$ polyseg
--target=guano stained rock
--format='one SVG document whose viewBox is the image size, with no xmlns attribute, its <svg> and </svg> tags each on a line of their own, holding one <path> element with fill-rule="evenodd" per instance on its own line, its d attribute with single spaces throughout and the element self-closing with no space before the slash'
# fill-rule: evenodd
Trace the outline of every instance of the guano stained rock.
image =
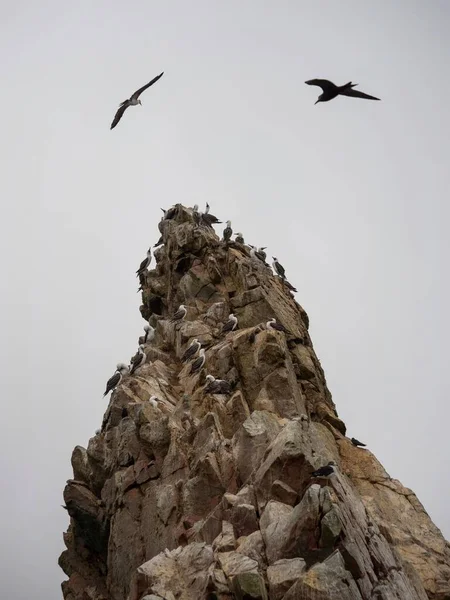
<svg viewBox="0 0 450 600">
<path fill-rule="evenodd" d="M 173 218 L 159 223 L 164 244 L 155 251 L 156 267 L 141 274 L 142 298 L 141 315 L 155 327 L 155 339 L 146 348 L 147 361 L 113 391 L 99 432 L 90 440 L 87 449 L 77 446 L 71 455 L 74 478 L 67 483 L 63 496 L 71 520 L 59 564 L 69 578 L 61 585 L 65 600 L 250 600 L 448 600 L 450 596 L 450 549 L 411 490 L 392 480 L 369 450 L 354 447 L 345 435 L 345 425 L 339 418 L 308 332 L 308 318 L 287 287 L 260 261 L 252 260 L 248 247 L 234 242 L 222 243 L 211 228 L 195 222 L 191 210 L 176 204 Z M 195 336 L 206 350 L 205 368 L 194 375 L 180 357 Z M 231 395 L 204 393 L 205 374 L 233 383 Z M 312 472 L 332 459 L 338 464 L 337 473 L 328 482 L 310 478 Z M 235 331 L 222 334 L 222 325 L 233 312 L 240 323 Z M 267 329 L 265 323 L 274 316 L 293 336 Z M 170 317 L 182 303 L 189 309 L 183 322 L 170 323 Z M 152 394 L 159 398 L 157 407 L 148 403 Z"/>
</svg>

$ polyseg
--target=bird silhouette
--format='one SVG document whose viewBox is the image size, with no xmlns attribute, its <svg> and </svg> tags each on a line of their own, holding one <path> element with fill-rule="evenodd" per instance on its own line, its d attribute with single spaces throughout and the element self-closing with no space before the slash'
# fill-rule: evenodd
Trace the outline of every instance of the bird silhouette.
<svg viewBox="0 0 450 600">
<path fill-rule="evenodd" d="M 312 79 L 304 82 L 307 84 L 321 87 L 323 93 L 319 96 L 315 104 L 329 101 L 335 98 L 339 95 L 354 97 L 373 100 L 381 100 L 378 98 L 353 89 L 357 84 L 353 84 L 351 81 L 341 86 L 337 86 L 329 80 L 321 79 Z"/>
</svg>

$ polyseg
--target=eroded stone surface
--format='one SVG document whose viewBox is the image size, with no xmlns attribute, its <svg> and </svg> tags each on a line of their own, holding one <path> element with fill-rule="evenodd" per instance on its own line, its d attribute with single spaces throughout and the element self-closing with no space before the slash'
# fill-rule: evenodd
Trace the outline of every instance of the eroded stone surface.
<svg viewBox="0 0 450 600">
<path fill-rule="evenodd" d="M 147 362 L 112 393 L 100 431 L 89 442 L 87 449 L 77 446 L 72 455 L 74 478 L 68 482 L 63 495 L 70 521 L 59 563 L 69 579 L 62 584 L 65 600 L 230 600 L 234 598 L 282 600 L 449 600 L 450 596 L 450 552 L 447 544 L 411 490 L 392 479 L 369 451 L 355 448 L 345 436 L 345 425 L 338 416 L 308 332 L 308 317 L 285 286 L 262 263 L 251 260 L 248 249 L 233 242 L 225 247 L 211 229 L 194 225 L 191 210 L 178 205 L 176 218 L 158 224 L 165 244 L 156 251 L 156 268 L 142 276 L 142 315 L 156 327 L 155 341 L 146 348 Z M 206 367 L 194 375 L 179 358 L 195 336 L 206 348 Z M 204 394 L 206 372 L 230 382 L 233 388 L 230 395 Z M 337 475 L 327 482 L 310 479 L 312 471 L 333 459 L 339 466 Z M 222 325 L 232 311 L 240 320 L 237 331 L 222 334 Z M 189 308 L 184 322 L 173 325 L 169 318 L 182 302 Z M 274 316 L 292 335 L 267 330 L 264 324 Z M 160 398 L 157 408 L 148 403 L 153 394 Z"/>
</svg>

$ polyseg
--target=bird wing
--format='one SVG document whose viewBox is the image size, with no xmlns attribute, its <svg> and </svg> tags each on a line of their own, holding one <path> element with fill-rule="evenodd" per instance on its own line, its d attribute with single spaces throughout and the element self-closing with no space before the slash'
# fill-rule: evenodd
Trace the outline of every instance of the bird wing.
<svg viewBox="0 0 450 600">
<path fill-rule="evenodd" d="M 140 88 L 132 94 L 131 98 L 138 99 L 139 95 L 156 82 L 161 78 L 164 73 L 163 71 L 162 73 L 157 76 L 154 78 L 148 83 Z"/>
<path fill-rule="evenodd" d="M 322 88 L 323 92 L 327 92 L 333 90 L 336 86 L 331 81 L 323 79 L 312 79 L 304 82 L 307 83 L 305 84 L 318 86 Z"/>
<path fill-rule="evenodd" d="M 128 101 L 121 106 L 120 106 L 116 113 L 113 121 L 111 125 L 110 129 L 113 129 L 119 122 L 123 115 L 125 111 L 128 107 L 129 105 Z"/>
<path fill-rule="evenodd" d="M 339 91 L 339 95 L 341 95 L 360 98 L 367 99 L 376 100 L 380 100 L 379 98 L 369 95 L 359 91 L 352 88 L 347 88 Z"/>
</svg>

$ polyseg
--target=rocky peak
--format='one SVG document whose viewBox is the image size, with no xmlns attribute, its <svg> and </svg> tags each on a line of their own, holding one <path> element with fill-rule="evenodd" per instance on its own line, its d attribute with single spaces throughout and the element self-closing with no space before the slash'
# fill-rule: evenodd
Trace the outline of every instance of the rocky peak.
<svg viewBox="0 0 450 600">
<path fill-rule="evenodd" d="M 344 423 L 339 419 L 308 332 L 308 316 L 295 299 L 290 285 L 278 276 L 243 243 L 223 242 L 194 211 L 177 204 L 159 224 L 163 244 L 155 251 L 156 267 L 139 275 L 142 292 L 141 314 L 155 329 L 155 339 L 144 345 L 145 361 L 130 375 L 126 373 L 113 392 L 100 429 L 85 449 L 78 445 L 71 454 L 74 478 L 67 483 L 63 496 L 71 520 L 59 564 L 69 578 L 62 585 L 65 600 L 227 600 L 231 599 L 316 600 L 442 600 L 450 598 L 450 549 L 411 490 L 390 477 L 368 449 L 355 447 L 347 437 Z M 192 366 L 198 354 L 183 362 L 183 354 L 195 338 L 205 351 L 205 364 L 195 372 Z M 329 479 L 311 476 L 314 471 L 332 460 L 337 465 Z M 187 306 L 186 318 L 172 323 L 172 318 L 181 304 Z M 237 329 L 222 331 L 231 313 L 237 317 Z M 287 330 L 280 332 L 266 325 L 273 318 Z M 227 383 L 214 387 L 208 374 Z"/>
</svg>

